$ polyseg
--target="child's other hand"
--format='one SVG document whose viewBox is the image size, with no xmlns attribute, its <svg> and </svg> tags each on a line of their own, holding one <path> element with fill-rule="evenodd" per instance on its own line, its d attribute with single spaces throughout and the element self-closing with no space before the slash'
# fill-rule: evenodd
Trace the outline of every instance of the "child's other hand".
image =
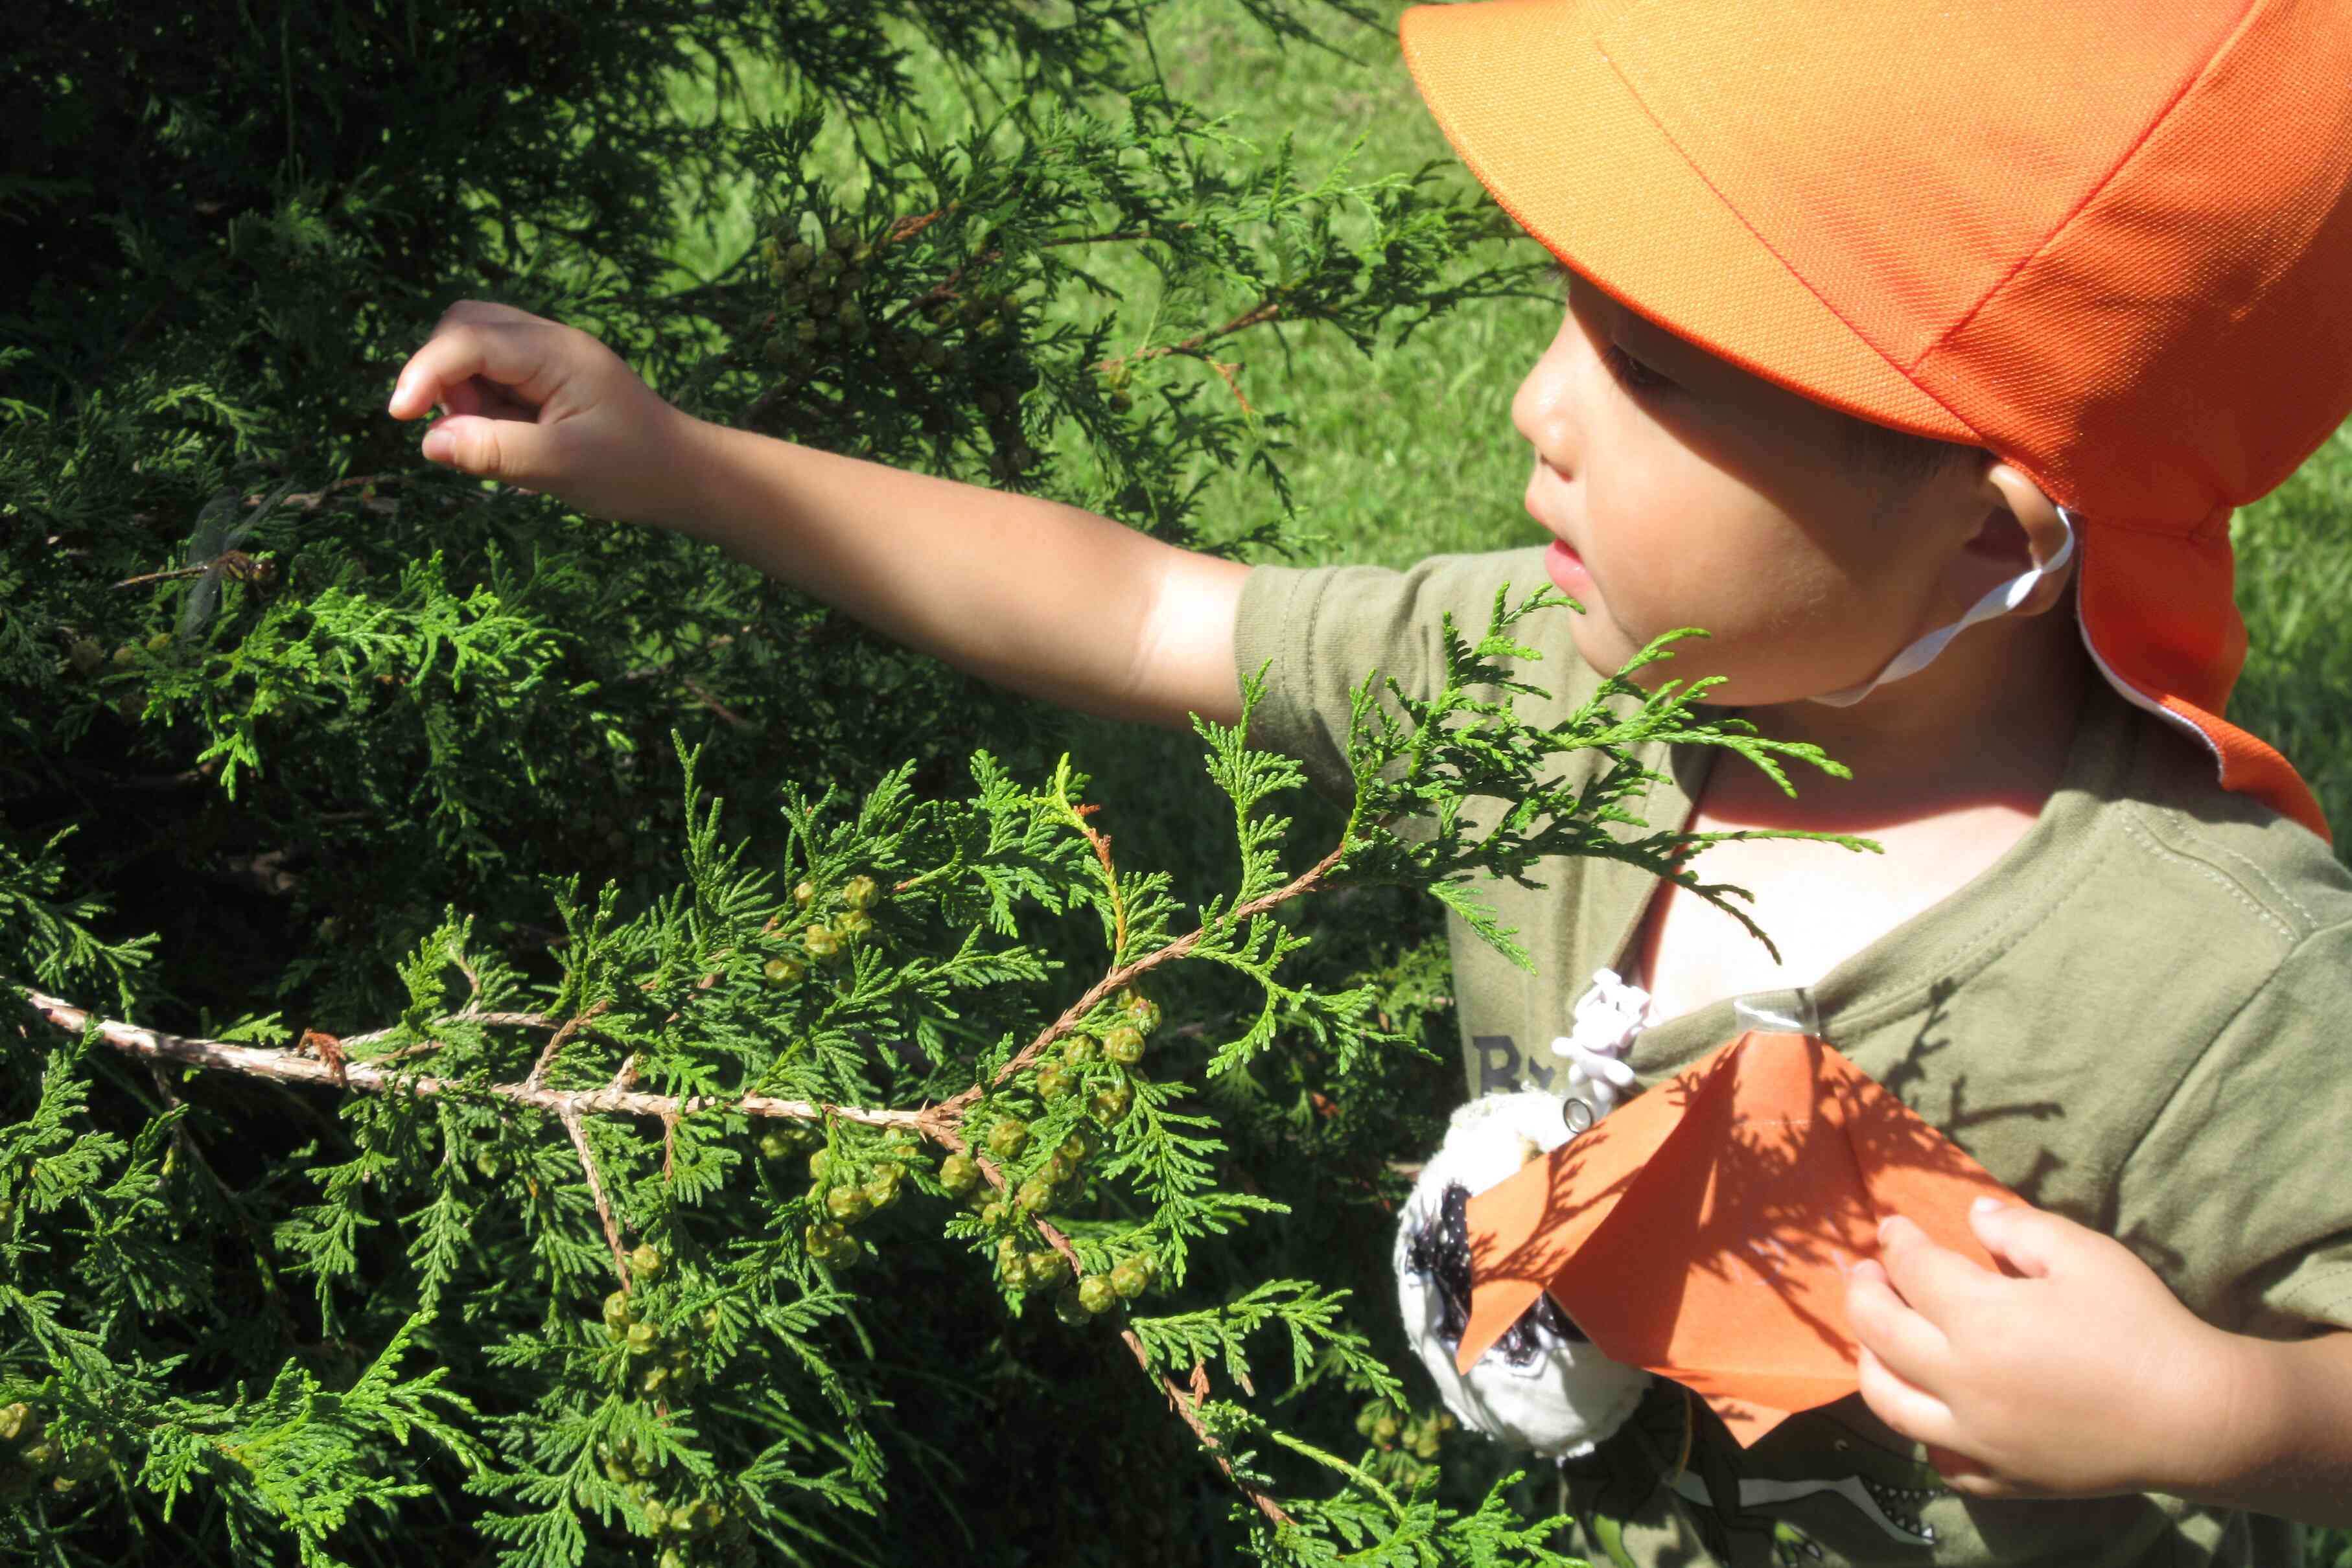
<svg viewBox="0 0 2352 1568">
<path fill-rule="evenodd" d="M 1859 1263 L 1849 1275 L 1846 1308 L 1860 1350 L 1859 1389 L 1869 1408 L 1896 1431 L 1921 1442 L 1955 1490 L 1978 1498 L 2087 1497 L 2141 1491 L 2198 1491 L 2211 1479 L 2198 1472 L 2199 1452 L 2229 1416 L 2237 1337 L 2207 1325 L 2184 1308 L 2154 1273 L 2122 1244 L 2055 1214 L 1982 1199 L 1970 1219 L 1979 1240 L 2019 1276 L 1997 1274 L 1936 1243 L 1914 1222 L 1892 1216 L 1881 1225 L 1881 1260 Z"/>
<path fill-rule="evenodd" d="M 408 420 L 425 414 L 437 403 L 448 412 L 425 433 L 423 455 L 466 473 L 550 494 L 590 515 L 637 522 L 658 522 L 677 489 L 677 453 L 691 420 L 658 396 L 601 341 L 586 332 L 500 304 L 465 299 L 445 311 L 429 340 L 404 365 L 387 410 L 394 419 Z"/>
</svg>

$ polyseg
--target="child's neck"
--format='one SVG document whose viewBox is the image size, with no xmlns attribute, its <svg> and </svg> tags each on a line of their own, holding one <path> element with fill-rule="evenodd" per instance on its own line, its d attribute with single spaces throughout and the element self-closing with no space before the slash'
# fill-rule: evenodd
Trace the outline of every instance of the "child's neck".
<svg viewBox="0 0 2352 1568">
<path fill-rule="evenodd" d="M 1702 807 L 1711 815 L 1750 815 L 1749 826 L 1781 826 L 1865 833 L 1968 804 L 2005 804 L 2035 815 L 2063 770 L 2085 682 L 2095 677 L 2069 610 L 1970 630 L 1925 670 L 1844 708 L 1805 701 L 1738 710 L 1767 737 L 1814 744 L 1853 774 L 1851 779 L 1828 779 L 1804 768 L 1790 769 L 1799 794 L 1791 800 L 1754 768 L 1730 764 L 1712 769 Z"/>
<path fill-rule="evenodd" d="M 1739 884 L 1755 895 L 1750 912 L 1782 951 L 1780 965 L 1717 910 L 1668 887 L 1654 901 L 1635 944 L 1636 969 L 1667 1019 L 1734 995 L 1816 983 L 1827 970 L 1951 894 L 1992 864 L 2028 831 L 2064 771 L 2085 683 L 2095 678 L 2067 610 L 1971 630 L 1926 670 L 1846 709 L 1806 702 L 1740 710 L 1769 737 L 1815 743 L 1854 775 L 1846 781 L 1792 768 L 1797 798 L 1784 796 L 1757 770 L 1727 756 L 1714 763 L 1690 823 L 1693 830 L 1789 829 L 1857 834 L 1879 841 L 1884 855 L 1857 854 L 1805 841 L 1761 841 L 1717 845 L 1696 863 L 1705 880 Z"/>
</svg>

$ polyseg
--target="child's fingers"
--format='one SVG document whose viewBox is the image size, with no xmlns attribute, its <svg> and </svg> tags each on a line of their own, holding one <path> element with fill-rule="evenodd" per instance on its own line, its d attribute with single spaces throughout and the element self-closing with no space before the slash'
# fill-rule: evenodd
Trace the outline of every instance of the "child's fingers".
<svg viewBox="0 0 2352 1568">
<path fill-rule="evenodd" d="M 1985 1498 L 2007 1498 L 2027 1495 L 1997 1476 L 1977 1460 L 1956 1450 L 1932 1443 L 1926 1445 L 1927 1460 L 1953 1490 L 1963 1495 Z"/>
<path fill-rule="evenodd" d="M 1905 1381 L 1929 1390 L 1941 1386 L 1949 1363 L 1950 1343 L 1941 1329 L 1906 1304 L 1892 1289 L 1881 1266 L 1865 1260 L 1848 1275 L 1846 1303 L 1848 1320 L 1857 1340 Z"/>
<path fill-rule="evenodd" d="M 528 323 L 556 325 L 551 319 L 542 318 L 516 307 L 494 301 L 460 299 L 446 308 L 436 328 L 455 321 L 480 321 L 509 324 Z"/>
<path fill-rule="evenodd" d="M 454 390 L 478 377 L 504 390 L 507 395 L 534 407 L 545 405 L 560 388 L 569 369 L 559 350 L 559 335 L 568 329 L 541 321 L 446 320 L 402 370 L 387 410 L 396 420 L 416 417 L 438 403 L 448 406 Z"/>
<path fill-rule="evenodd" d="M 1925 1443 L 1948 1446 L 1957 1427 L 1949 1408 L 1943 1402 L 1898 1376 L 1865 1345 L 1858 1353 L 1856 1372 L 1859 1393 L 1871 1411 L 1898 1434 Z"/>
<path fill-rule="evenodd" d="M 507 395 L 504 390 L 480 378 L 475 378 L 445 388 L 441 405 L 449 414 L 474 414 L 490 418 L 536 422 L 539 409 Z"/>
<path fill-rule="evenodd" d="M 475 476 L 496 479 L 532 489 L 547 489 L 549 478 L 558 471 L 552 450 L 555 434 L 551 428 L 522 422 L 453 414 L 433 424 L 423 438 L 422 452 L 425 458 Z"/>
<path fill-rule="evenodd" d="M 1938 1323 L 1953 1322 L 1963 1316 L 1986 1280 L 1998 1278 L 1967 1258 L 1936 1243 L 1918 1225 L 1900 1216 L 1888 1216 L 1879 1228 L 1880 1260 L 1893 1286 L 1911 1307 Z"/>
<path fill-rule="evenodd" d="M 2061 1216 L 2018 1204 L 2002 1205 L 1980 1198 L 1970 1215 L 1972 1228 L 1990 1252 L 2024 1278 L 2046 1278 L 2085 1246 L 2095 1248 L 2106 1239 Z"/>
</svg>

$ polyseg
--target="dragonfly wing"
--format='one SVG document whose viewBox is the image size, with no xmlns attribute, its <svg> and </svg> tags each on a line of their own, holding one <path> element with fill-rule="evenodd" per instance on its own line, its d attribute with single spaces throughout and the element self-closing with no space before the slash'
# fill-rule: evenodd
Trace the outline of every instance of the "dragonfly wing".
<svg viewBox="0 0 2352 1568">
<path fill-rule="evenodd" d="M 237 548 L 247 536 L 265 520 L 285 497 L 292 491 L 298 482 L 298 477 L 290 476 L 282 481 L 268 494 L 247 517 L 230 530 L 219 548 L 221 551 Z"/>
<path fill-rule="evenodd" d="M 180 620 L 180 635 L 184 638 L 192 637 L 209 622 L 219 601 L 221 572 L 217 569 L 203 573 L 193 584 L 184 605 Z"/>
<path fill-rule="evenodd" d="M 236 514 L 241 497 L 238 491 L 232 489 L 218 493 L 210 498 L 199 512 L 194 531 L 189 540 L 183 566 L 194 566 L 207 562 L 222 551 L 231 521 Z"/>
</svg>

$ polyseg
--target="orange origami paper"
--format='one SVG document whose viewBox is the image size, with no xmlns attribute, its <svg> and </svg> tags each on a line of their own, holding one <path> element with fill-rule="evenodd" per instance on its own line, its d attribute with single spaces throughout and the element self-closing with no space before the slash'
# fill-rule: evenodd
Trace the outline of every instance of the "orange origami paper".
<svg viewBox="0 0 2352 1568">
<path fill-rule="evenodd" d="M 1845 1266 L 1875 1254 L 1881 1218 L 1899 1211 L 1937 1241 L 1990 1270 L 1999 1266 L 1975 1239 L 1967 1216 L 1975 1197 L 2017 1200 L 1969 1155 L 1827 1044 L 1812 1036 L 1752 1031 L 1725 1045 L 1467 1204 L 1473 1301 L 1456 1359 L 1465 1374 L 1546 1289 L 1604 1354 L 1684 1384 L 1706 1399 L 1744 1447 L 1791 1415 L 1856 1391 L 1856 1347 L 1844 1313 Z"/>
</svg>

